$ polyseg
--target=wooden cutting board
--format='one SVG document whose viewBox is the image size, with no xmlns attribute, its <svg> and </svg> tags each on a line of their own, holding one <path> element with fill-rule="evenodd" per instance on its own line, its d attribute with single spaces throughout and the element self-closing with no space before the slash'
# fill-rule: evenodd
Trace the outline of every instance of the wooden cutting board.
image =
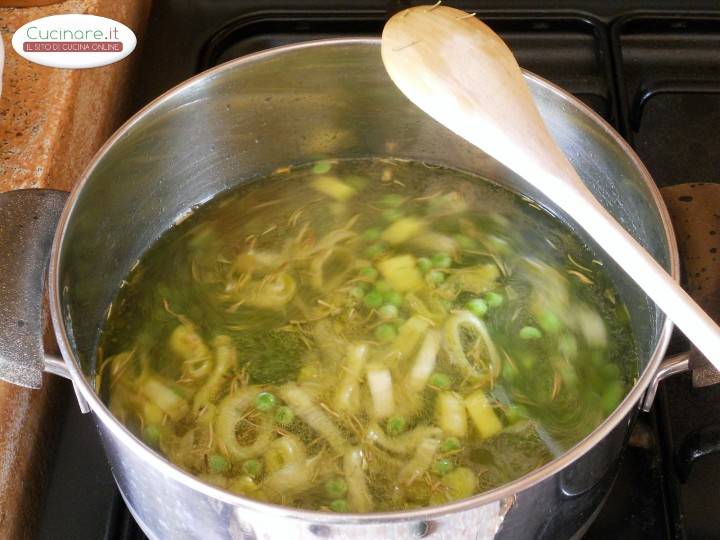
<svg viewBox="0 0 720 540">
<path fill-rule="evenodd" d="M 0 30 L 5 48 L 5 61 L 0 109 L 0 191 L 34 187 L 47 187 L 69 191 L 95 152 L 127 115 L 126 97 L 132 77 L 132 68 L 138 52 L 113 65 L 83 70 L 54 69 L 31 63 L 18 56 L 11 47 L 12 33 L 25 23 L 44 16 L 68 13 L 87 13 L 113 18 L 129 26 L 140 38 L 148 17 L 150 0 L 70 0 L 45 7 L 19 8 L 0 8 Z M 61 421 L 66 399 L 73 399 L 69 384 L 47 375 L 43 389 L 38 391 L 22 389 L 0 382 L 0 539 L 31 538 L 42 499 L 44 472 L 52 453 L 53 436 Z M 46 336 L 46 348 L 55 348 L 49 327 Z"/>
</svg>

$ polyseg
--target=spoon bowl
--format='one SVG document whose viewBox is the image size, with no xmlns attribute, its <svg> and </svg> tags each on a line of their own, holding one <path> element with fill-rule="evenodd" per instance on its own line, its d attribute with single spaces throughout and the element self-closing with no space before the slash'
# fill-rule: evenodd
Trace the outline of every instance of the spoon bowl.
<svg viewBox="0 0 720 540">
<path fill-rule="evenodd" d="M 473 15 L 450 7 L 436 5 L 409 8 L 396 14 L 386 23 L 382 37 L 382 60 L 391 79 L 411 101 L 430 116 L 516 173 L 549 197 L 595 240 L 672 320 L 716 368 L 720 370 L 720 328 L 625 229 L 613 218 L 588 189 L 550 134 L 533 100 L 516 59 L 501 38 Z"/>
</svg>

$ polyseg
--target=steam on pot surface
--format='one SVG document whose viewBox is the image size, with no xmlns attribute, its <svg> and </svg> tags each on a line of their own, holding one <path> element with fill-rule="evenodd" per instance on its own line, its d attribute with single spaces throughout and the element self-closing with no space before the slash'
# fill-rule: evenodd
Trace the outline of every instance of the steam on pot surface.
<svg viewBox="0 0 720 540">
<path fill-rule="evenodd" d="M 220 488 L 260 500 L 297 507 L 340 512 L 370 512 L 423 507 L 460 499 L 514 480 L 555 458 L 593 430 L 622 400 L 637 374 L 637 356 L 627 313 L 599 257 L 582 244 L 565 225 L 530 200 L 468 173 L 424 163 L 383 159 L 355 159 L 289 167 L 218 196 L 167 232 L 141 259 L 119 289 L 100 340 L 98 384 L 114 415 L 149 445 L 183 469 Z"/>
</svg>

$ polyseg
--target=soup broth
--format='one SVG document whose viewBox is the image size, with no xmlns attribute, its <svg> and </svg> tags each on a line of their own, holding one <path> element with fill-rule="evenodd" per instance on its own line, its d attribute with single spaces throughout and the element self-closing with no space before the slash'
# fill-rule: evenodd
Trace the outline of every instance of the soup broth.
<svg viewBox="0 0 720 540">
<path fill-rule="evenodd" d="M 99 341 L 97 382 L 114 415 L 166 459 L 211 484 L 251 498 L 303 508 L 342 512 L 374 512 L 422 507 L 464 498 L 519 478 L 564 452 L 593 430 L 622 401 L 636 373 L 637 357 L 626 310 L 599 259 L 560 221 L 529 200 L 478 177 L 452 169 L 403 160 L 368 159 L 317 162 L 281 170 L 216 197 L 171 229 L 140 259 L 118 291 Z"/>
</svg>

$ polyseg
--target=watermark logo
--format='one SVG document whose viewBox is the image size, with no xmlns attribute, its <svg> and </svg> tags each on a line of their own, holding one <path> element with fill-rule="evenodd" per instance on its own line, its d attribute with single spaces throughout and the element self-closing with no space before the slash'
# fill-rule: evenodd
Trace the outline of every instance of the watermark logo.
<svg viewBox="0 0 720 540">
<path fill-rule="evenodd" d="M 108 18 L 82 14 L 67 14 L 46 17 L 29 22 L 18 29 L 13 36 L 12 45 L 15 51 L 25 59 L 45 66 L 63 68 L 91 68 L 111 64 L 128 56 L 136 47 L 136 38 L 132 30 L 123 24 Z"/>
</svg>

